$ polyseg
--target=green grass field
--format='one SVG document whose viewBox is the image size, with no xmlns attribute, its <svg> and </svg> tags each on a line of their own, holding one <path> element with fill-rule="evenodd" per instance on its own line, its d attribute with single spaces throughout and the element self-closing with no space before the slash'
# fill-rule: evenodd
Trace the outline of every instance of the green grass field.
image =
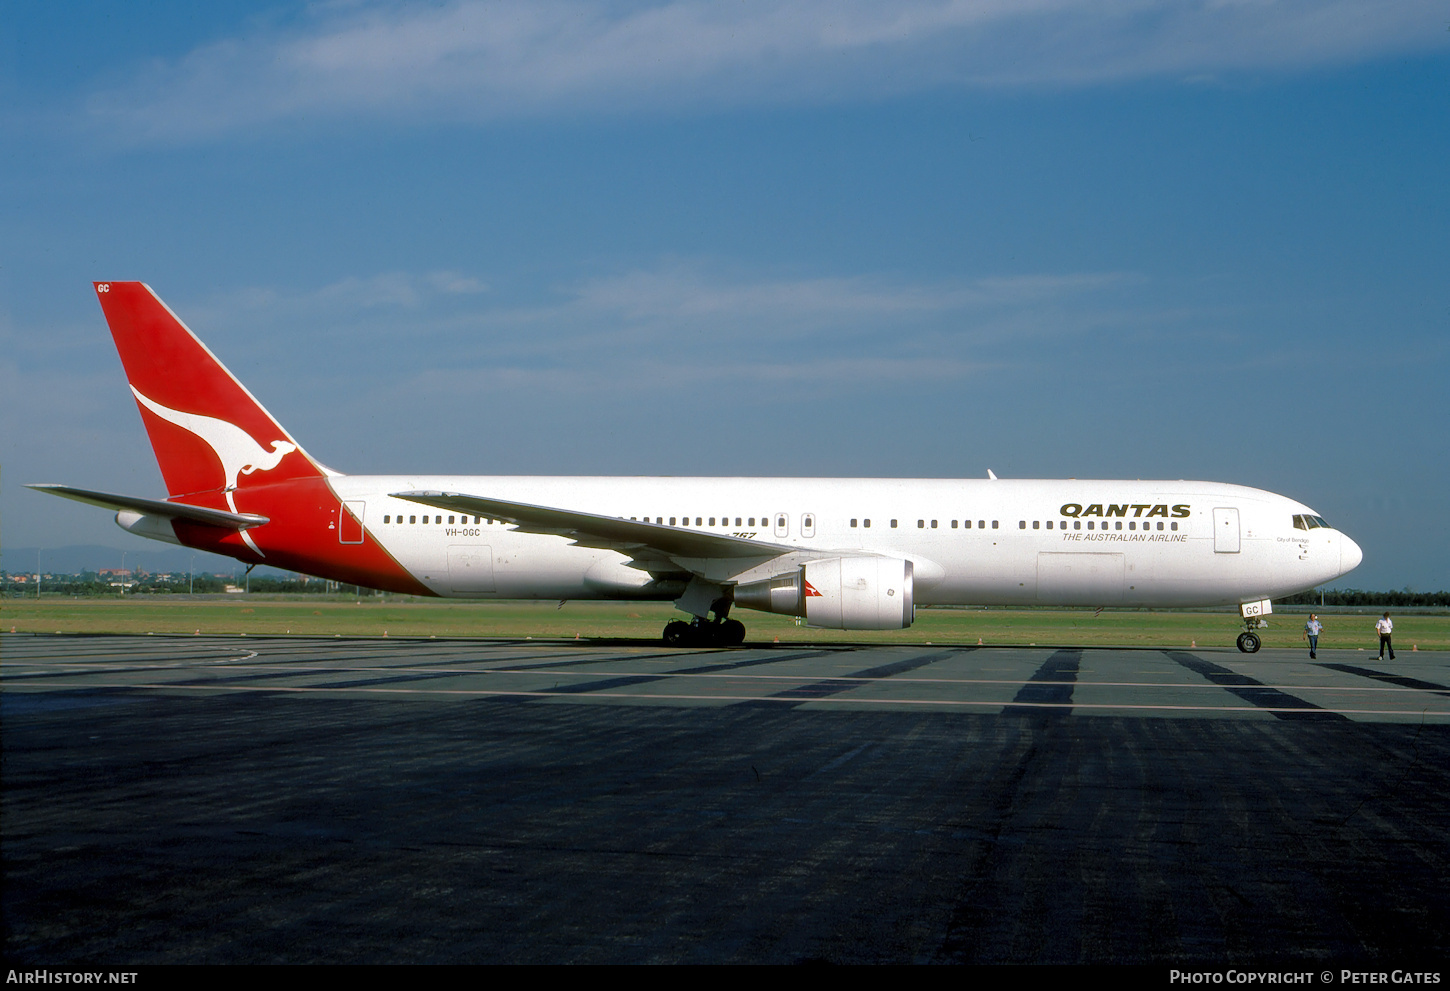
<svg viewBox="0 0 1450 991">
<path fill-rule="evenodd" d="M 655 639 L 668 619 L 678 616 L 668 604 L 571 602 L 560 609 L 554 603 L 441 601 L 238 596 L 225 599 L 7 599 L 0 602 L 0 630 L 24 633 L 88 633 L 155 634 L 494 637 Z M 1242 627 L 1235 613 L 1106 611 L 1095 617 L 1092 611 L 993 609 L 922 609 L 910 630 L 879 632 L 817 630 L 798 625 L 789 618 L 745 611 L 739 615 L 749 629 L 748 641 L 812 642 L 935 643 L 1004 645 L 1108 645 L 1162 647 L 1231 647 Z M 1396 650 L 1450 650 L 1450 615 L 1396 614 Z M 1325 615 L 1320 647 L 1376 650 L 1375 614 Z M 1265 647 L 1302 647 L 1303 614 L 1277 613 L 1260 633 Z"/>
</svg>

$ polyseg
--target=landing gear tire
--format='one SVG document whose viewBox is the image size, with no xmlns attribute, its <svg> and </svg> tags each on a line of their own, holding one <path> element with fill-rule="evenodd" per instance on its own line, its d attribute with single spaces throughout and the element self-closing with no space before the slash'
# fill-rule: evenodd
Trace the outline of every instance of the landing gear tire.
<svg viewBox="0 0 1450 991">
<path fill-rule="evenodd" d="M 1245 632 L 1240 634 L 1237 640 L 1238 649 L 1242 652 L 1247 653 L 1255 653 L 1261 648 L 1261 641 L 1257 634 L 1250 632 Z"/>
<path fill-rule="evenodd" d="M 692 623 L 676 620 L 667 624 L 663 633 L 663 640 L 666 645 L 673 647 L 701 647 L 736 646 L 743 643 L 746 631 L 743 623 L 735 620 L 727 620 L 720 622 L 702 622 Z"/>
<path fill-rule="evenodd" d="M 743 643 L 746 633 L 744 624 L 736 620 L 726 620 L 720 624 L 719 635 L 719 643 L 723 646 L 737 646 Z"/>
</svg>

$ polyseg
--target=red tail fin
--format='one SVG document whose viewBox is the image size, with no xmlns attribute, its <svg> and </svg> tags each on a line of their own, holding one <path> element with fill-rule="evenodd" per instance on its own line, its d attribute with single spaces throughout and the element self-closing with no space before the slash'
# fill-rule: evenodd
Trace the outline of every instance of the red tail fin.
<svg viewBox="0 0 1450 991">
<path fill-rule="evenodd" d="M 94 284 L 169 492 L 172 497 L 210 492 L 226 492 L 226 502 L 235 509 L 232 490 L 254 484 L 306 477 L 322 477 L 325 473 L 223 365 L 145 284 L 137 282 L 100 282 Z"/>
</svg>

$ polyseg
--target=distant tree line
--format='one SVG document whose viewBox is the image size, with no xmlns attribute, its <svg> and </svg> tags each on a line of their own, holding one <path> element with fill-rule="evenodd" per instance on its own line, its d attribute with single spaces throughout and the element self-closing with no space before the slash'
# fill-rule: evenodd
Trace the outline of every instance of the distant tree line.
<svg viewBox="0 0 1450 991">
<path fill-rule="evenodd" d="M 1274 601 L 1287 605 L 1320 605 L 1333 606 L 1394 608 L 1450 606 L 1450 592 L 1445 591 L 1429 592 L 1418 592 L 1407 589 L 1396 591 L 1365 591 L 1353 589 L 1304 592 Z"/>
<path fill-rule="evenodd" d="M 55 574 L 45 576 L 40 585 L 43 594 L 91 596 L 116 595 L 123 593 L 121 586 L 112 582 L 126 581 L 124 594 L 212 594 L 225 592 L 228 585 L 247 588 L 253 593 L 280 594 L 359 594 L 356 586 L 338 584 L 319 579 L 283 578 L 267 576 L 253 576 L 249 581 L 243 576 L 218 576 L 214 574 L 178 575 L 137 575 L 121 579 L 92 572 L 68 575 Z M 6 595 L 13 597 L 37 594 L 34 574 L 24 574 L 25 582 L 14 581 L 9 572 L 0 572 L 0 579 Z"/>
</svg>

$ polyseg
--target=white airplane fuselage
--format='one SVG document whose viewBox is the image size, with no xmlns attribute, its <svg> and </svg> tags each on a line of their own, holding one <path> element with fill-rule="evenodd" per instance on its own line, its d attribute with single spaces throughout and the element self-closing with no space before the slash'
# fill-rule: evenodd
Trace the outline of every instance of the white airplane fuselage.
<svg viewBox="0 0 1450 991">
<path fill-rule="evenodd" d="M 383 548 L 431 591 L 443 597 L 581 599 L 674 597 L 666 591 L 650 592 L 650 574 L 628 566 L 629 556 L 614 550 L 576 545 L 567 536 L 522 532 L 499 519 L 436 511 L 390 494 L 411 489 L 487 493 L 490 497 L 755 539 L 796 549 L 802 559 L 862 553 L 910 560 L 914 566 L 916 604 L 1210 606 L 1282 597 L 1328 581 L 1357 566 L 1362 553 L 1354 542 L 1333 528 L 1296 529 L 1294 517 L 1314 514 L 1299 502 L 1262 490 L 1222 483 L 1145 481 L 639 477 L 421 476 L 333 476 L 328 484 Z M 778 557 L 758 568 L 728 577 L 742 583 L 780 573 L 788 562 Z"/>
</svg>

